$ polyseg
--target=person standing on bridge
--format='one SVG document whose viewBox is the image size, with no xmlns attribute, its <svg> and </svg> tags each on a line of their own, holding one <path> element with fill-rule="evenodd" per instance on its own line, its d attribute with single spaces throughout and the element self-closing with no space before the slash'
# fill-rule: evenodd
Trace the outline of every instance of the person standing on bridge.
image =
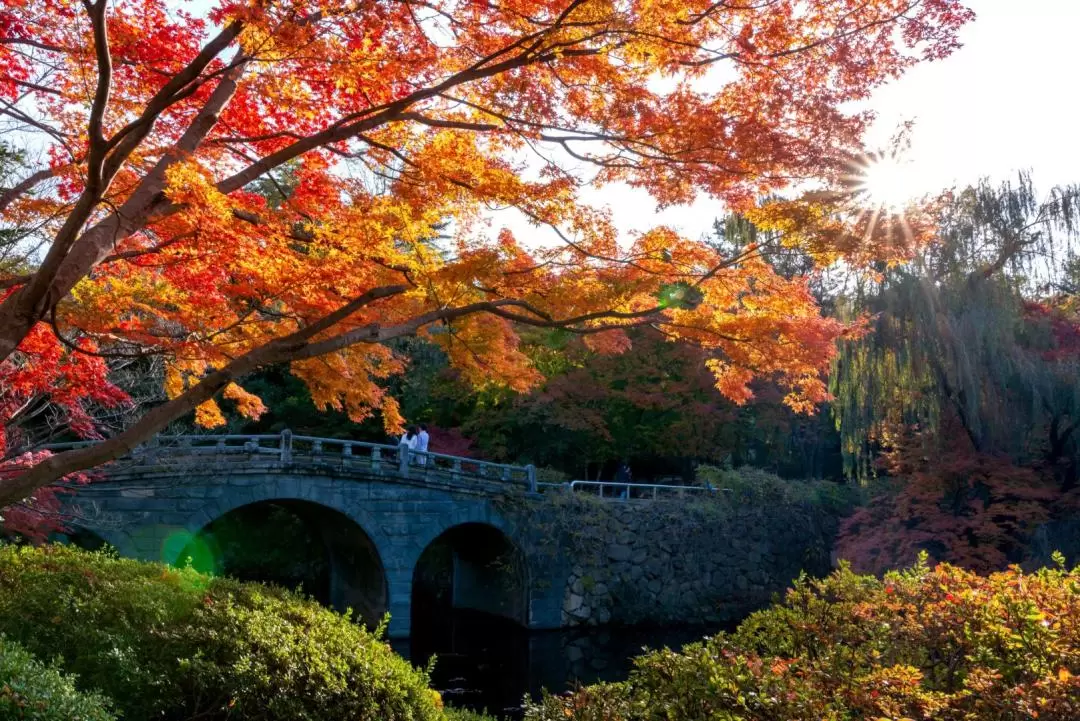
<svg viewBox="0 0 1080 721">
<path fill-rule="evenodd" d="M 411 465 L 416 459 L 414 452 L 417 448 L 419 441 L 419 432 L 417 426 L 410 426 L 405 434 L 401 437 L 399 445 L 399 454 L 407 454 L 407 462 Z"/>
<path fill-rule="evenodd" d="M 621 486 L 620 495 L 621 500 L 628 500 L 630 491 L 629 484 L 632 483 L 632 474 L 628 460 L 623 460 L 617 468 L 615 476 L 615 481 L 620 484 L 626 484 Z"/>
<path fill-rule="evenodd" d="M 430 438 L 426 424 L 420 424 L 417 439 L 416 450 L 420 452 L 417 461 L 419 465 L 426 466 L 428 446 Z"/>
</svg>

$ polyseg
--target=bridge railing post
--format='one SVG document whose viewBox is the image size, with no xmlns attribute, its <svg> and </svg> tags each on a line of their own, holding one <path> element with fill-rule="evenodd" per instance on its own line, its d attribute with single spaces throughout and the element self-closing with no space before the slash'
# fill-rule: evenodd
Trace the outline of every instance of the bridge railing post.
<svg viewBox="0 0 1080 721">
<path fill-rule="evenodd" d="M 371 466 L 374 473 L 379 475 L 381 472 L 381 449 L 377 447 L 371 448 Z"/>
<path fill-rule="evenodd" d="M 400 444 L 398 448 L 399 474 L 403 477 L 408 478 L 409 472 L 410 455 L 408 446 L 404 444 Z"/>
<path fill-rule="evenodd" d="M 527 479 L 529 491 L 532 493 L 537 493 L 537 480 L 536 469 L 533 464 L 527 464 L 526 469 Z"/>
<path fill-rule="evenodd" d="M 281 463 L 286 464 L 291 463 L 292 459 L 293 441 L 291 429 L 284 429 L 281 433 L 279 444 L 280 456 Z"/>
<path fill-rule="evenodd" d="M 459 481 L 462 469 L 462 464 L 460 458 L 455 458 L 452 463 L 451 476 L 452 481 Z"/>
</svg>

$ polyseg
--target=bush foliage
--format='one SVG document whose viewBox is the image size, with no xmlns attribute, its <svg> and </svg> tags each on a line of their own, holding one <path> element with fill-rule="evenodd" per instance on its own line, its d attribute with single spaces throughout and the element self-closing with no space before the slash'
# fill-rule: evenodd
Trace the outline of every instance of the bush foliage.
<svg viewBox="0 0 1080 721">
<path fill-rule="evenodd" d="M 1068 721 L 1080 717 L 1080 571 L 1044 570 L 1028 576 L 1016 568 L 984 577 L 947 564 L 931 569 L 923 559 L 909 571 L 888 573 L 883 580 L 857 575 L 845 566 L 824 580 L 800 580 L 780 604 L 751 616 L 738 630 L 686 647 L 682 652 L 658 651 L 639 658 L 628 681 L 585 688 L 565 697 L 548 696 L 528 709 L 528 721 L 856 721 L 976 721 Z"/>
<path fill-rule="evenodd" d="M 443 717 L 439 697 L 427 687 L 427 677 L 396 655 L 377 635 L 306 599 L 283 589 L 204 576 L 199 573 L 58 546 L 35 547 L 0 547 L 0 630 L 40 657 L 56 656 L 62 669 L 78 675 L 81 688 L 97 689 L 114 700 L 125 719 L 268 721 L 434 721 Z"/>
<path fill-rule="evenodd" d="M 84 694 L 77 690 L 73 679 L 55 668 L 36 659 L 23 648 L 0 635 L 0 719 L 7 721 L 115 721 L 115 716 L 110 712 L 108 701 L 95 694 Z"/>
<path fill-rule="evenodd" d="M 487 714 L 464 709 L 446 708 L 445 710 L 447 721 L 499 721 L 496 717 Z"/>
<path fill-rule="evenodd" d="M 722 498 L 740 507 L 751 506 L 767 507 L 778 504 L 809 504 L 820 508 L 830 515 L 840 517 L 851 513 L 862 500 L 860 487 L 853 484 L 837 483 L 832 481 L 808 479 L 798 480 L 786 479 L 763 469 L 746 466 L 735 469 L 703 465 L 696 468 L 696 478 L 699 484 L 717 489 Z"/>
</svg>

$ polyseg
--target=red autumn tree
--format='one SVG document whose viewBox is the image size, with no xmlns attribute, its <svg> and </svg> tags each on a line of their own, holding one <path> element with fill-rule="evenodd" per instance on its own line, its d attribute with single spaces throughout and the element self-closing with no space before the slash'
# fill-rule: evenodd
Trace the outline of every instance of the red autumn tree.
<svg viewBox="0 0 1080 721">
<path fill-rule="evenodd" d="M 1054 510 L 1066 503 L 1075 508 L 1076 498 L 1063 495 L 1051 476 L 1037 469 L 1018 465 L 1006 456 L 976 451 L 956 420 L 946 423 L 940 434 L 904 433 L 881 461 L 895 488 L 883 488 L 871 501 L 843 522 L 837 541 L 837 554 L 862 572 L 878 573 L 912 564 L 923 550 L 937 561 L 944 561 L 987 573 L 1023 560 L 1031 532 L 1051 518 Z"/>
<path fill-rule="evenodd" d="M 95 448 L 65 452 L 0 476 L 0 507 L 66 475 L 118 457 L 187 412 L 209 427 L 222 420 L 214 399 L 222 393 L 254 416 L 263 405 L 236 382 L 261 365 L 286 362 L 308 383 L 317 402 L 345 409 L 356 419 L 379 410 L 391 429 L 401 424 L 396 403 L 377 381 L 402 367 L 383 341 L 419 333 L 444 346 L 462 373 L 476 381 L 526 386 L 538 379 L 517 347 L 513 322 L 607 336 L 616 348 L 622 326 L 651 323 L 707 348 L 720 391 L 743 402 L 755 374 L 776 377 L 799 408 L 827 396 L 820 377 L 845 326 L 821 317 L 804 279 L 777 276 L 756 245 L 733 257 L 659 227 L 621 242 L 608 213 L 580 201 L 583 188 L 618 182 L 646 190 L 662 205 L 683 202 L 705 192 L 739 209 L 798 180 L 840 183 L 869 117 L 847 109 L 913 64 L 952 52 L 958 28 L 972 16 L 957 0 L 782 0 L 760 4 L 643 0 L 353 0 L 343 3 L 296 0 L 221 1 L 206 17 L 195 17 L 163 0 L 19 0 L 0 9 L 0 110 L 41 153 L 42 163 L 0 195 L 6 225 L 33 228 L 44 250 L 0 278 L 0 369 L 35 375 L 33 393 L 50 394 L 55 368 L 42 366 L 33 344 L 46 342 L 68 367 L 100 356 L 154 354 L 164 359 L 167 401 Z M 825 223 L 828 234 L 789 236 L 823 262 L 907 253 L 909 243 L 882 227 L 861 228 L 854 213 L 850 224 Z M 490 238 L 483 223 L 491 206 L 510 206 L 550 234 L 553 243 L 527 249 L 505 230 Z M 273 204 L 252 183 L 283 185 L 286 168 L 293 180 Z"/>
</svg>

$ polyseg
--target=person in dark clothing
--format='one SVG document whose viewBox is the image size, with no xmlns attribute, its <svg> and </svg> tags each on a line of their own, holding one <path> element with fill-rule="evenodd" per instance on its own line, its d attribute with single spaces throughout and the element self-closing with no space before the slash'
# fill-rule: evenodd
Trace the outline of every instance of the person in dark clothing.
<svg viewBox="0 0 1080 721">
<path fill-rule="evenodd" d="M 615 480 L 618 483 L 630 484 L 632 481 L 632 475 L 628 461 L 624 460 L 619 465 L 616 471 Z M 625 499 L 629 499 L 629 486 L 624 486 L 620 491 L 620 498 Z"/>
</svg>

